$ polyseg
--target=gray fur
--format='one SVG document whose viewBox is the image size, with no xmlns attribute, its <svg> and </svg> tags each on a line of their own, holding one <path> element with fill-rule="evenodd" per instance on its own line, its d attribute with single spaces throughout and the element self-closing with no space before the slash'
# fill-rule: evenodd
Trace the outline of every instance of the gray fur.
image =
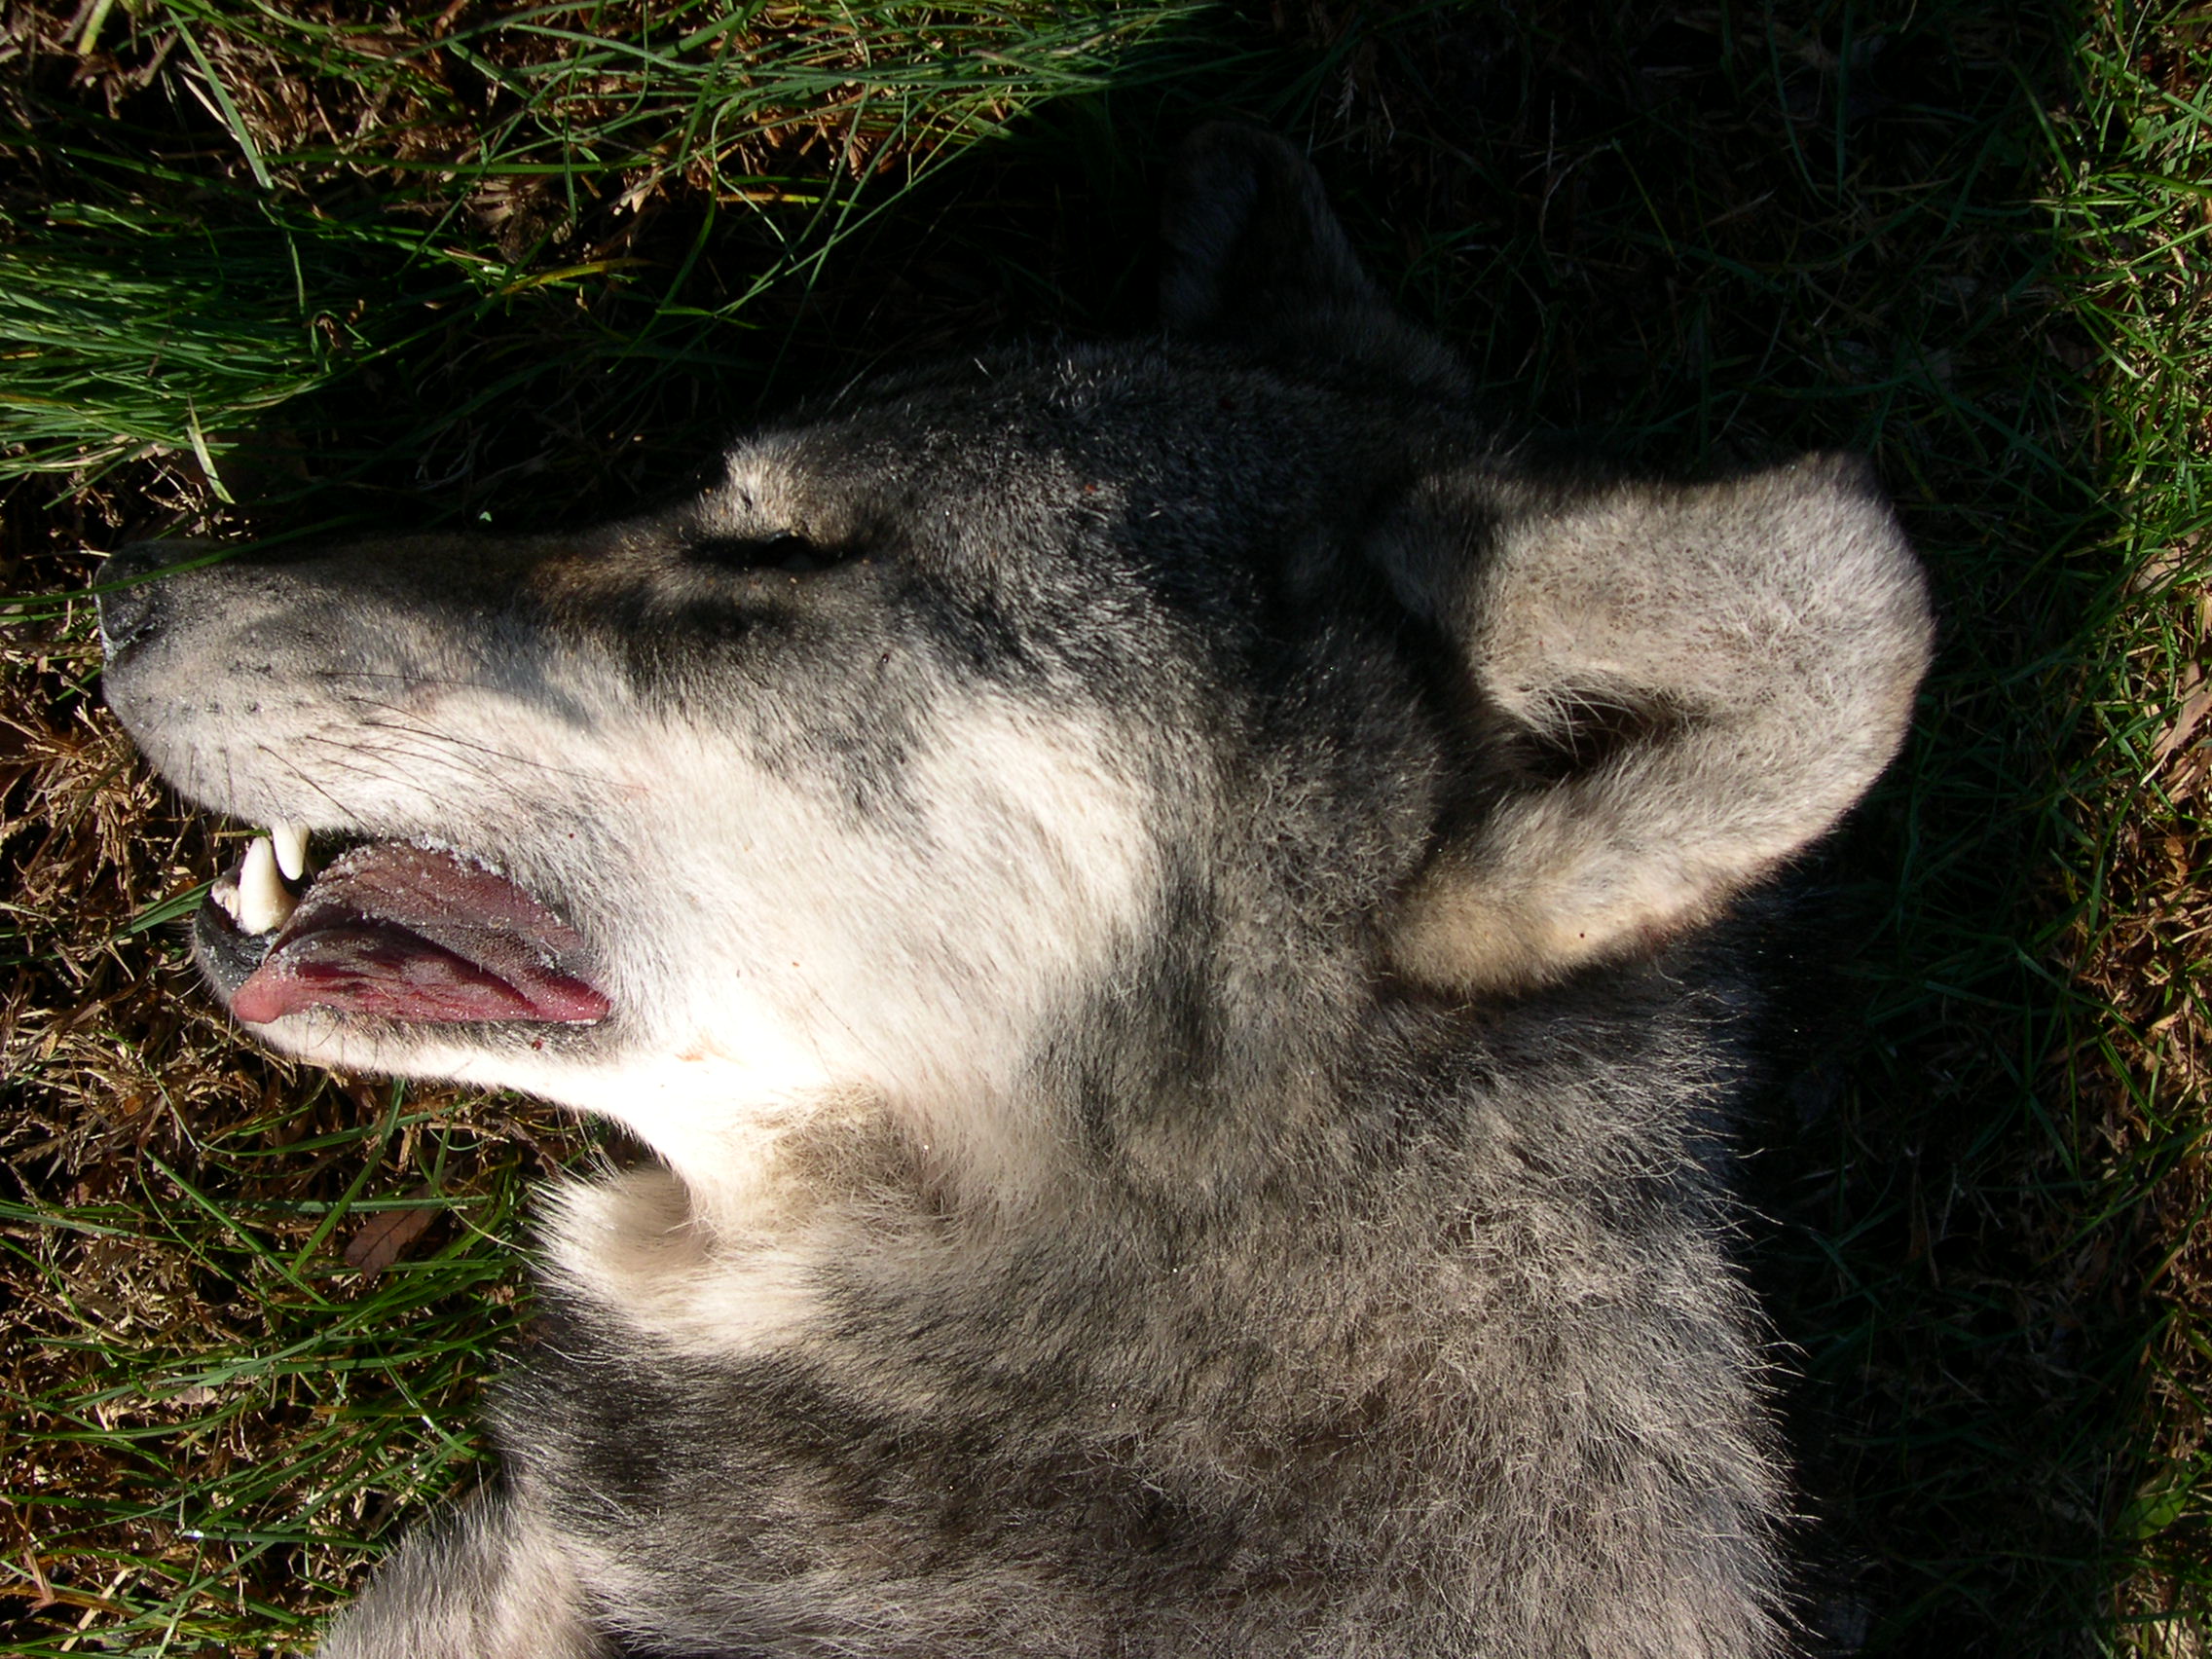
<svg viewBox="0 0 2212 1659">
<path fill-rule="evenodd" d="M 501 1486 L 402 1549 L 324 1647 L 347 1657 L 617 1654 L 1748 1656 L 1785 1652 L 1782 1470 L 1762 1392 L 1757 1320 L 1725 1257 L 1731 1211 L 1713 1174 L 1751 996 L 1711 922 L 1853 804 L 1896 750 L 1929 645 L 1918 570 L 1861 467 L 1830 459 L 1686 489 L 1542 474 L 1494 447 L 1463 409 L 1450 356 L 1382 302 L 1297 157 L 1273 138 L 1215 128 L 1194 139 L 1169 201 L 1165 337 L 1121 347 L 1021 351 L 886 381 L 731 449 L 725 481 L 663 514 L 562 537 L 370 543 L 279 562 L 240 559 L 138 590 L 107 609 L 110 700 L 159 768 L 203 804 L 342 837 L 455 848 L 534 893 L 587 942 L 571 962 L 611 1004 L 594 1022 L 434 1024 L 305 1008 L 256 1029 L 276 1048 L 335 1063 L 511 1085 L 620 1119 L 662 1162 L 554 1196 L 542 1337 L 498 1390 Z M 219 996 L 236 994 L 257 949 L 203 919 L 202 957 Z"/>
</svg>

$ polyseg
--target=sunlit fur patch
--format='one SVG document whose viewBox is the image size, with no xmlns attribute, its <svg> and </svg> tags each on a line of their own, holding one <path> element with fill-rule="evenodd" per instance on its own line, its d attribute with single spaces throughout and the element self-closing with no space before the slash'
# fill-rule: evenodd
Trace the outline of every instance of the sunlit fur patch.
<svg viewBox="0 0 2212 1659">
<path fill-rule="evenodd" d="M 706 1206 L 743 1202 L 759 1117 L 801 1115 L 814 1098 L 873 1098 L 981 1186 L 1010 1198 L 1034 1185 L 1035 1140 L 1065 1132 L 1024 1115 L 1020 1082 L 1055 1014 L 1063 1015 L 1148 923 L 1158 869 L 1137 783 L 1106 761 L 1106 730 L 984 698 L 945 711 L 931 744 L 911 759 L 901 793 L 913 815 L 876 824 L 782 768 L 761 768 L 726 733 L 614 707 L 572 729 L 496 690 L 439 698 L 436 738 L 407 744 L 410 764 L 445 755 L 450 775 L 432 777 L 431 799 L 499 758 L 498 813 L 555 826 L 553 836 L 503 836 L 458 805 L 448 834 L 501 849 L 518 879 L 559 895 L 598 947 L 619 1011 L 604 1042 L 480 1037 L 440 1027 L 370 1027 L 310 1012 L 261 1028 L 266 1041 L 315 1062 L 519 1088 L 612 1119 L 657 1152 Z M 350 804 L 373 817 L 375 782 L 355 776 Z M 535 805 L 542 780 L 555 780 L 566 799 Z"/>
</svg>

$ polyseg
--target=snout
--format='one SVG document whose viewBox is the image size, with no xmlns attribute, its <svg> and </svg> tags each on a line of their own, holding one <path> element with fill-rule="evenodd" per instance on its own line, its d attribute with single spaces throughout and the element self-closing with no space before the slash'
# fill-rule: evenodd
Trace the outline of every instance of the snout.
<svg viewBox="0 0 2212 1659">
<path fill-rule="evenodd" d="M 212 544 L 201 541 L 178 540 L 130 543 L 111 554 L 99 572 L 95 587 L 102 647 L 110 660 L 159 630 L 165 608 L 165 588 L 157 577 L 174 566 L 195 561 Z"/>
</svg>

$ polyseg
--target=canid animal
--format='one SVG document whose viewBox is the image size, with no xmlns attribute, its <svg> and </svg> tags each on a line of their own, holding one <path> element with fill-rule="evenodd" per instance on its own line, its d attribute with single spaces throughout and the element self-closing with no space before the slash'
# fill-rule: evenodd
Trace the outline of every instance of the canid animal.
<svg viewBox="0 0 2212 1659">
<path fill-rule="evenodd" d="M 1787 1503 L 1714 1145 L 1739 1084 L 1747 993 L 1709 924 L 1852 806 L 1898 748 L 1930 645 L 1922 577 L 1863 466 L 1825 457 L 1694 487 L 1610 481 L 1518 460 L 1475 424 L 1450 353 L 1392 311 L 1358 267 L 1306 163 L 1271 136 L 1211 128 L 1187 148 L 1167 203 L 1163 332 L 1128 345 L 1031 348 L 891 377 L 734 444 L 704 492 L 662 512 L 571 535 L 389 539 L 283 559 L 249 555 L 106 596 L 107 697 L 153 763 L 195 802 L 273 827 L 197 920 L 197 952 L 216 995 L 273 1048 L 345 1067 L 519 1088 L 620 1122 L 658 1161 L 549 1197 L 541 1340 L 497 1388 L 499 1482 L 408 1542 L 327 1637 L 327 1655 L 1541 1656 L 1763 1656 L 1789 1645 L 1776 1525 Z"/>
</svg>

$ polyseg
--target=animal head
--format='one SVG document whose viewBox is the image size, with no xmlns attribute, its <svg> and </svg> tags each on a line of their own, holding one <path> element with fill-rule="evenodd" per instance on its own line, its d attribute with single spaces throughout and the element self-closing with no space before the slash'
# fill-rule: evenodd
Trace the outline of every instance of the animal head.
<svg viewBox="0 0 2212 1659">
<path fill-rule="evenodd" d="M 280 882 L 266 849 L 224 877 L 195 935 L 213 990 L 266 1043 L 326 1064 L 512 1086 L 626 1121 L 680 1166 L 706 1166 L 760 1123 L 830 1097 L 879 1099 L 977 1161 L 1033 1132 L 1019 1103 L 1066 1068 L 1071 1007 L 1173 1023 L 1194 1076 L 1311 1051 L 1381 996 L 1478 1002 L 1630 960 L 1698 926 L 1836 822 L 1895 753 L 1930 645 L 1919 571 L 1863 466 L 1827 457 L 1701 486 L 1650 485 L 1546 471 L 1500 449 L 1466 413 L 1450 353 L 1392 311 L 1357 265 L 1306 163 L 1273 137 L 1218 127 L 1192 141 L 1167 204 L 1163 333 L 1129 345 L 1020 350 L 880 381 L 733 444 L 707 489 L 659 512 L 570 535 L 373 540 L 284 558 L 249 553 L 105 595 L 108 700 L 153 763 L 192 801 L 276 830 L 284 865 L 311 836 L 321 873 Z M 109 578 L 151 571 L 167 549 L 122 555 Z"/>
</svg>

